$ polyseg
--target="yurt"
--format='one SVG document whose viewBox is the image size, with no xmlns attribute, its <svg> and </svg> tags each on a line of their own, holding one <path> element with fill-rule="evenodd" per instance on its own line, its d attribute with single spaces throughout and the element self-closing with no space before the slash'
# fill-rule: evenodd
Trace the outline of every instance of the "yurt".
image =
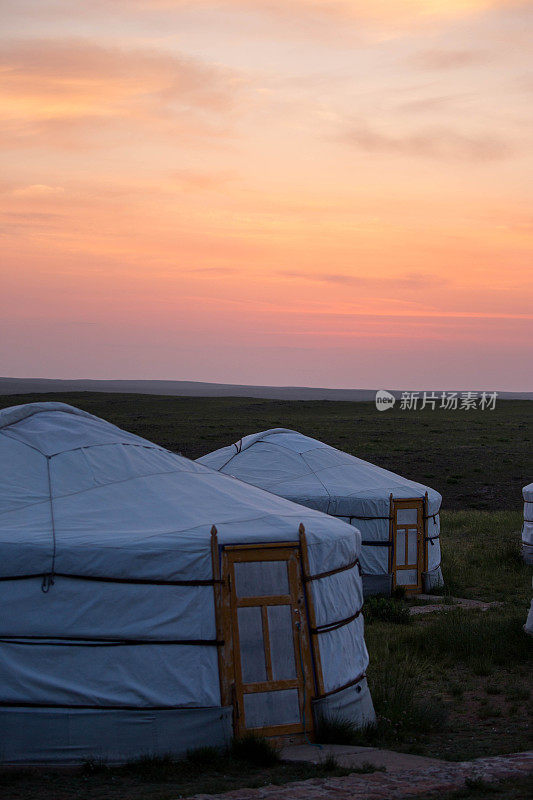
<svg viewBox="0 0 533 800">
<path fill-rule="evenodd" d="M 442 584 L 439 513 L 442 497 L 437 491 L 393 473 L 292 430 L 278 428 L 246 436 L 236 443 L 199 458 L 198 462 L 290 500 L 321 511 L 356 526 L 362 533 L 361 562 L 365 594 L 390 592 L 397 587 L 403 587 L 408 594 L 420 593 Z"/>
<path fill-rule="evenodd" d="M 375 718 L 365 676 L 368 660 L 361 612 L 360 533 L 343 522 L 302 507 L 211 470 L 78 409 L 59 403 L 35 403 L 0 410 L 0 600 L 3 611 L 0 624 L 0 762 L 5 763 L 75 763 L 92 757 L 118 763 L 144 754 L 177 753 L 202 745 L 225 745 L 232 736 L 252 731 L 265 736 L 312 737 L 316 718 L 341 715 L 361 727 Z"/>
<path fill-rule="evenodd" d="M 533 599 L 532 599 L 528 615 L 524 629 L 527 633 L 533 636 Z M 532 583 L 533 585 L 533 580 Z"/>
<path fill-rule="evenodd" d="M 524 519 L 522 531 L 522 555 L 525 563 L 533 565 L 533 483 L 531 483 L 524 487 L 522 491 L 524 502 Z"/>
</svg>

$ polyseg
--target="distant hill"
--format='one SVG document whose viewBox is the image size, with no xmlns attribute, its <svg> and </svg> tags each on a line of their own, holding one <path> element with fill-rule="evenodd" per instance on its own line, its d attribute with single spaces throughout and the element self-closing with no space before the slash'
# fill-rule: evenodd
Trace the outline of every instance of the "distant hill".
<svg viewBox="0 0 533 800">
<path fill-rule="evenodd" d="M 375 397 L 375 390 L 365 389 L 343 389 L 238 385 L 188 381 L 150 380 L 95 380 L 83 379 L 69 380 L 34 378 L 20 378 L 0 377 L 0 395 L 29 394 L 36 394 L 58 392 L 93 392 L 208 397 L 249 397 L 265 399 L 294 400 L 321 400 L 363 402 L 373 401 Z M 533 400 L 533 392 L 498 392 L 498 399 L 510 399 Z M 376 388 L 386 388 L 397 397 L 401 396 L 402 390 L 391 390 L 385 387 Z"/>
</svg>

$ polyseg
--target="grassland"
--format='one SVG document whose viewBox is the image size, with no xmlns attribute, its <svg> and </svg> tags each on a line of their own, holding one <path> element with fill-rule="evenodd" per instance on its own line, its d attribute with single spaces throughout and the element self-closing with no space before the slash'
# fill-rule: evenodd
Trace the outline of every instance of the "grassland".
<svg viewBox="0 0 533 800">
<path fill-rule="evenodd" d="M 366 626 L 366 641 L 370 656 L 368 675 L 376 709 L 382 719 L 377 728 L 357 740 L 363 744 L 373 744 L 450 760 L 461 760 L 529 749 L 533 744 L 533 640 L 524 633 L 523 627 L 531 598 L 531 569 L 521 562 L 517 530 L 520 519 L 519 512 L 444 512 L 442 523 L 442 566 L 447 588 L 457 596 L 502 603 L 485 611 L 459 609 L 449 604 L 443 612 L 413 617 L 408 625 L 376 620 Z"/>
<path fill-rule="evenodd" d="M 171 800 L 199 793 L 210 794 L 233 790 L 243 787 L 251 788 L 272 784 L 282 785 L 288 782 L 312 778 L 347 775 L 350 771 L 331 764 L 325 767 L 291 763 L 281 763 L 265 766 L 223 754 L 208 753 L 208 759 L 198 759 L 194 750 L 190 757 L 179 761 L 165 758 L 145 758 L 120 767 L 109 768 L 103 763 L 88 763 L 78 770 L 72 771 L 51 770 L 44 773 L 23 771 L 0 773 L 0 794 L 3 800 L 103 800 Z"/>
<path fill-rule="evenodd" d="M 397 408 L 379 413 L 373 404 L 332 401 L 283 401 L 242 398 L 203 398 L 93 393 L 58 394 L 6 396 L 0 397 L 0 407 L 42 400 L 56 400 L 72 404 L 191 458 L 196 458 L 212 450 L 229 444 L 248 434 L 273 427 L 293 428 L 367 460 L 433 487 L 442 493 L 444 509 L 520 509 L 522 486 L 532 480 L 533 403 L 529 401 L 500 401 L 494 411 L 447 411 L 441 410 L 401 411 Z"/>
<path fill-rule="evenodd" d="M 486 612 L 460 610 L 446 603 L 447 611 L 412 618 L 408 625 L 376 618 L 365 628 L 370 657 L 369 682 L 380 721 L 377 727 L 356 739 L 359 743 L 385 747 L 451 760 L 461 760 L 528 749 L 533 746 L 533 640 L 522 631 L 531 597 L 531 570 L 520 560 L 521 486 L 531 480 L 531 402 L 506 400 L 493 412 L 376 412 L 371 404 L 331 402 L 284 402 L 239 399 L 150 397 L 126 395 L 77 394 L 0 398 L 0 406 L 40 399 L 59 400 L 76 405 L 185 455 L 195 457 L 254 431 L 277 426 L 292 427 L 439 489 L 447 507 L 442 517 L 443 570 L 448 594 L 502 603 Z M 71 774 L 1 774 L 0 789 L 5 800 L 47 800 L 163 799 L 273 783 L 346 772 L 330 765 L 326 768 L 291 764 L 256 765 L 240 758 L 212 758 L 207 762 L 196 761 L 143 763 L 113 770 L 97 764 Z M 477 784 L 438 800 L 480 800 L 484 798 L 522 800 L 531 797 L 531 779 L 520 779 L 488 788 Z"/>
</svg>

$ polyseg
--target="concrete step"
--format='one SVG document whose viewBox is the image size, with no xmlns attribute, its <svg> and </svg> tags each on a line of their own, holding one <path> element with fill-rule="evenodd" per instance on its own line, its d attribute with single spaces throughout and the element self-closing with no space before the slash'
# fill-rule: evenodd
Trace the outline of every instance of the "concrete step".
<svg viewBox="0 0 533 800">
<path fill-rule="evenodd" d="M 283 748 L 281 752 L 281 758 L 285 761 L 307 762 L 318 765 L 330 756 L 334 757 L 339 765 L 346 768 L 359 768 L 367 764 L 390 771 L 411 769 L 416 770 L 441 765 L 446 762 L 432 758 L 369 747 L 328 744 L 320 745 L 303 744 L 299 745 L 290 745 Z"/>
</svg>

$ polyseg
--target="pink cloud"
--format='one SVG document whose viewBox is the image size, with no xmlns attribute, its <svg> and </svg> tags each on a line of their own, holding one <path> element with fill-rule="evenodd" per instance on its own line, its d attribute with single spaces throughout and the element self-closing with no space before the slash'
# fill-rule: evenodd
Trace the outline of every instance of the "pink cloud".
<svg viewBox="0 0 533 800">
<path fill-rule="evenodd" d="M 489 54 L 481 50 L 471 49 L 472 50 L 442 49 L 430 49 L 415 54 L 408 59 L 408 63 L 418 68 L 425 70 L 440 70 L 457 69 L 483 63 L 490 58 Z"/>
<path fill-rule="evenodd" d="M 499 160 L 511 156 L 514 149 L 510 143 L 490 134 L 465 134 L 451 129 L 440 127 L 425 128 L 411 133 L 395 133 L 383 132 L 363 123 L 356 123 L 349 128 L 342 138 L 347 144 L 362 151 L 406 156 L 416 158 L 421 157 L 434 159 L 485 162 Z"/>
<path fill-rule="evenodd" d="M 430 19 L 455 18 L 476 14 L 492 8 L 503 8 L 522 5 L 527 5 L 527 0 L 374 0 L 370 3 L 365 0 L 292 0 L 288 3 L 284 0 L 217 0 L 196 0 L 196 6 L 211 9 L 219 7 L 253 10 L 285 16 L 319 16 L 343 19 L 368 20 L 382 22 L 405 22 Z M 190 0 L 119 0 L 123 7 L 139 12 L 152 12 L 156 9 L 170 12 L 183 7 L 191 7 Z"/>
<path fill-rule="evenodd" d="M 7 41 L 0 50 L 0 68 L 3 78 L 0 96 L 9 111 L 2 135 L 3 142 L 9 146 L 43 143 L 52 146 L 74 146 L 91 142 L 109 144 L 109 133 L 126 141 L 133 135 L 140 138 L 150 126 L 150 136 L 209 135 L 227 128 L 226 118 L 234 103 L 237 86 L 235 75 L 229 70 L 211 66 L 193 58 L 154 51 L 102 46 L 87 40 L 30 40 Z"/>
<path fill-rule="evenodd" d="M 44 199 L 64 194 L 64 188 L 60 186 L 51 186 L 43 184 L 32 184 L 26 186 L 18 187 L 11 192 L 14 197 L 33 199 Z"/>
</svg>

